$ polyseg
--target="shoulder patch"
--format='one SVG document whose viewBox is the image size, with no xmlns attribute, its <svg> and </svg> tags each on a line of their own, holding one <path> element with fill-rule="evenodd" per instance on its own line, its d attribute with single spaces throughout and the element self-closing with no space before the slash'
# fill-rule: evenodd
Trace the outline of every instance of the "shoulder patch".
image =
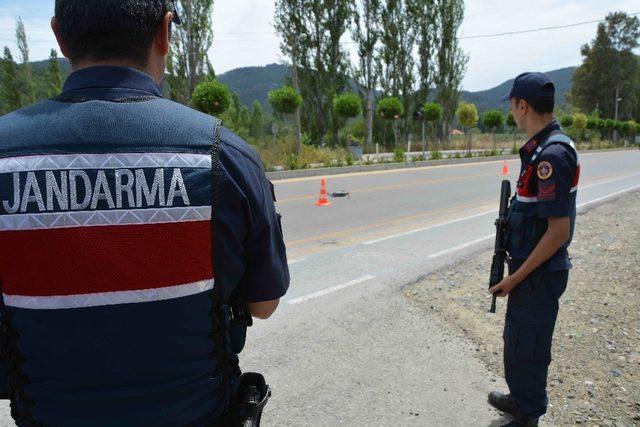
<svg viewBox="0 0 640 427">
<path fill-rule="evenodd" d="M 550 178 L 553 174 L 553 167 L 550 162 L 546 161 L 542 161 L 538 164 L 537 171 L 537 175 L 540 180 L 546 180 Z"/>
</svg>

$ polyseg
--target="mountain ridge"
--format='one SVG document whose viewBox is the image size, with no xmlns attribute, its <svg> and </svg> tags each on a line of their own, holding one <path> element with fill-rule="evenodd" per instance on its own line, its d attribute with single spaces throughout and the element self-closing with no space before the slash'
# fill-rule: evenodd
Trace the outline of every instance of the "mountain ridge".
<svg viewBox="0 0 640 427">
<path fill-rule="evenodd" d="M 250 108 L 256 99 L 265 109 L 270 110 L 267 99 L 268 92 L 283 85 L 286 78 L 289 74 L 289 67 L 284 65 L 274 63 L 263 66 L 254 66 L 237 68 L 219 75 L 217 79 L 238 94 L 242 103 Z M 510 89 L 513 83 L 513 78 L 494 87 L 479 91 L 461 91 L 461 100 L 474 103 L 481 113 L 490 109 L 498 109 L 506 112 L 509 104 L 499 101 Z M 562 108 L 567 105 L 566 94 L 571 91 L 573 70 L 577 67 L 566 67 L 546 72 L 547 74 L 556 85 L 557 101 L 558 106 Z M 31 62 L 32 69 L 36 72 L 41 72 L 48 66 L 49 60 Z M 59 61 L 61 71 L 65 77 L 70 71 L 70 65 L 66 59 L 62 58 Z"/>
</svg>

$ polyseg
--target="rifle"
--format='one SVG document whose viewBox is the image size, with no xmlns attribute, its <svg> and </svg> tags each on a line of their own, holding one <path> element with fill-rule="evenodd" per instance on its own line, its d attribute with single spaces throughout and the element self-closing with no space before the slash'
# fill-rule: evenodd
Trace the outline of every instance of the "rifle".
<svg viewBox="0 0 640 427">
<path fill-rule="evenodd" d="M 496 235 L 494 251 L 491 268 L 489 287 L 490 288 L 500 283 L 504 277 L 504 266 L 507 259 L 506 244 L 506 236 L 508 225 L 508 218 L 509 200 L 511 196 L 511 186 L 509 180 L 503 180 L 501 190 L 499 210 L 499 218 L 495 221 L 496 229 Z M 493 294 L 490 313 L 496 313 L 496 305 L 497 295 Z"/>
</svg>

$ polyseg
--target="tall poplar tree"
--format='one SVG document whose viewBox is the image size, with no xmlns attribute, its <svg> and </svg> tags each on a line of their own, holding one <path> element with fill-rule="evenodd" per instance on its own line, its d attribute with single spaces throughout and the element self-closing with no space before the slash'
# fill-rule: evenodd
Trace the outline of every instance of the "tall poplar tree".
<svg viewBox="0 0 640 427">
<path fill-rule="evenodd" d="M 366 148 L 371 148 L 373 141 L 373 124 L 375 109 L 375 94 L 377 79 L 375 68 L 374 56 L 377 43 L 383 30 L 380 22 L 381 6 L 381 0 L 361 0 L 356 10 L 352 32 L 352 36 L 357 46 L 359 59 L 358 66 L 354 67 L 353 74 L 357 81 L 365 101 L 366 139 Z"/>
<path fill-rule="evenodd" d="M 35 96 L 33 80 L 29 60 L 29 50 L 26 32 L 22 19 L 18 18 L 16 22 L 16 42 L 21 55 L 21 60 L 23 72 L 24 84 L 24 94 L 27 104 L 31 104 L 35 102 Z"/>
<path fill-rule="evenodd" d="M 212 19 L 214 0 L 178 0 L 176 5 L 182 24 L 172 26 L 172 50 L 167 68 L 169 75 L 168 81 L 171 89 L 171 98 L 183 103 L 188 103 L 197 84 L 213 73 L 208 58 L 208 53 L 213 41 Z"/>
</svg>

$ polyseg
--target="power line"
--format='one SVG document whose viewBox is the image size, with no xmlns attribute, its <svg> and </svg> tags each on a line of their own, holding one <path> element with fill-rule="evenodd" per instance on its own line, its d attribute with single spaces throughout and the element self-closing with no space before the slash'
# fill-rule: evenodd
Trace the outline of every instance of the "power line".
<svg viewBox="0 0 640 427">
<path fill-rule="evenodd" d="M 569 28 L 596 23 L 606 22 L 604 18 L 596 20 L 582 22 L 555 26 L 543 27 L 532 29 L 499 33 L 479 35 L 469 36 L 465 36 L 459 38 L 461 39 L 473 39 L 492 38 L 513 35 L 530 33 L 551 30 Z M 628 16 L 635 16 L 640 15 L 640 12 L 635 12 L 637 13 L 628 14 Z"/>
</svg>

